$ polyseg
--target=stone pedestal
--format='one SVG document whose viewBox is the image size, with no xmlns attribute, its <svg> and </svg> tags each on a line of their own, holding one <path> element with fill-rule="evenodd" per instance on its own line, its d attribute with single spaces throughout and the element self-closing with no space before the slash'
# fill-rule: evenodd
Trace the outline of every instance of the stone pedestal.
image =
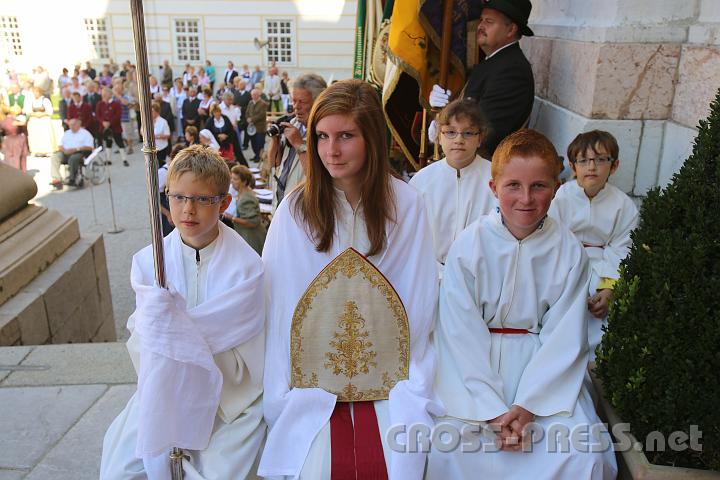
<svg viewBox="0 0 720 480">
<path fill-rule="evenodd" d="M 617 137 L 620 148 L 620 169 L 610 180 L 629 195 L 640 197 L 655 185 L 665 186 L 690 153 L 698 122 L 709 114 L 709 105 L 720 86 L 720 7 L 714 0 L 693 0 L 680 3 L 668 0 L 610 0 L 601 2 L 566 0 L 534 0 L 530 24 L 537 36 L 522 39 L 521 45 L 532 64 L 536 82 L 536 102 L 529 126 L 547 134 L 563 156 L 570 141 L 578 134 L 594 128 L 608 130 Z"/>
<path fill-rule="evenodd" d="M 0 345 L 31 345 L 49 343 L 65 343 L 111 341 L 116 339 L 104 245 L 101 235 L 81 236 L 76 219 L 65 217 L 58 212 L 26 203 L 36 195 L 36 186 L 32 178 L 15 169 L 0 163 L 0 223 Z"/>
</svg>

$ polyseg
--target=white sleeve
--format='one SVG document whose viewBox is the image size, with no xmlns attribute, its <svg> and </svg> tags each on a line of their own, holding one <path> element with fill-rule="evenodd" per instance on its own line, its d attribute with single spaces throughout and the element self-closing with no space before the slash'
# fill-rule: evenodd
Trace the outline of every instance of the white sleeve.
<svg viewBox="0 0 720 480">
<path fill-rule="evenodd" d="M 637 226 L 639 213 L 637 209 L 630 199 L 625 199 L 618 215 L 618 219 L 613 231 L 612 237 L 603 250 L 603 261 L 594 267 L 601 278 L 610 278 L 615 279 L 619 278 L 619 267 L 621 262 L 627 255 L 632 244 L 630 235 L 632 230 Z"/>
<path fill-rule="evenodd" d="M 589 262 L 584 250 L 569 233 L 558 247 L 573 252 L 562 265 L 557 266 L 557 274 L 565 277 L 564 289 L 557 300 L 550 306 L 543 316 L 539 337 L 541 345 L 525 368 L 517 388 L 514 404 L 518 405 L 538 416 L 549 416 L 557 414 L 569 416 L 573 413 L 587 366 L 588 358 L 587 324 L 589 315 L 586 303 L 589 277 Z"/>
<path fill-rule="evenodd" d="M 438 360 L 438 374 L 436 378 L 436 387 L 450 416 L 466 420 L 483 421 L 491 420 L 508 411 L 503 392 L 503 381 L 500 375 L 493 370 L 491 360 L 491 335 L 485 322 L 482 309 L 477 303 L 475 292 L 483 287 L 476 273 L 485 268 L 482 262 L 474 259 L 472 244 L 479 240 L 475 236 L 476 228 L 465 230 L 451 247 L 447 255 L 440 294 L 438 323 L 434 336 Z"/>
</svg>

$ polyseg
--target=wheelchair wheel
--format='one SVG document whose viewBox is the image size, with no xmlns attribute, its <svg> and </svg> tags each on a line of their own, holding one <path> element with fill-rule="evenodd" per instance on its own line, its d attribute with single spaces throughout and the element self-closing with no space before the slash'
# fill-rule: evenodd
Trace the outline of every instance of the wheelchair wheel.
<svg viewBox="0 0 720 480">
<path fill-rule="evenodd" d="M 92 182 L 94 185 L 98 185 L 102 183 L 107 179 L 107 175 L 106 166 L 100 161 L 92 161 L 89 165 L 84 168 L 84 176 L 87 181 Z"/>
</svg>

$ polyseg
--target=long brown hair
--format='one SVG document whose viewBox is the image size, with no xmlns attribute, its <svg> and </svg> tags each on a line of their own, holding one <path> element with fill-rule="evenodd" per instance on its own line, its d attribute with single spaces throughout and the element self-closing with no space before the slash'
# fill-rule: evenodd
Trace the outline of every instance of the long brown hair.
<svg viewBox="0 0 720 480">
<path fill-rule="evenodd" d="M 366 154 L 362 184 L 360 190 L 365 222 L 371 248 L 365 255 L 372 256 L 381 251 L 385 244 L 385 228 L 387 220 L 395 221 L 396 214 L 387 153 L 386 126 L 377 91 L 367 83 L 359 80 L 345 80 L 333 84 L 320 94 L 313 105 L 307 127 L 307 150 L 309 165 L 304 186 L 300 191 L 294 205 L 295 215 L 306 221 L 319 253 L 330 250 L 335 232 L 335 224 L 338 207 L 332 178 L 322 162 L 317 149 L 318 139 L 315 127 L 322 118 L 337 114 L 350 116 L 359 129 L 365 142 Z"/>
</svg>

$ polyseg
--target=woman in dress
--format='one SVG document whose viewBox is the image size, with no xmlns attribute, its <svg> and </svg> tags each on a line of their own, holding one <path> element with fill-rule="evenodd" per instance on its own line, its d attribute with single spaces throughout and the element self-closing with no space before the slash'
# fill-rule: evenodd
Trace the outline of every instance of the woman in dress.
<svg viewBox="0 0 720 480">
<path fill-rule="evenodd" d="M 234 228 L 253 249 L 261 256 L 266 236 L 266 229 L 261 217 L 258 199 L 253 191 L 255 184 L 255 180 L 249 168 L 243 165 L 234 165 L 231 170 L 231 184 L 236 193 L 234 200 L 234 209 L 225 213 L 225 218 L 231 221 Z"/>
<path fill-rule="evenodd" d="M 234 164 L 239 158 L 243 158 L 239 161 L 244 164 L 244 160 L 235 131 L 230 120 L 226 115 L 222 114 L 222 110 L 219 104 L 213 104 L 210 108 L 210 117 L 205 124 L 205 129 L 209 130 L 217 139 L 220 146 L 220 154 L 226 161 Z"/>
<path fill-rule="evenodd" d="M 432 425 L 431 414 L 442 413 L 442 406 L 434 400 L 432 390 L 434 359 L 429 339 L 438 295 L 437 274 L 430 231 L 423 202 L 414 188 L 395 178 L 390 172 L 387 154 L 386 126 L 378 94 L 367 82 L 348 80 L 334 83 L 318 97 L 310 115 L 307 132 L 308 169 L 306 182 L 288 194 L 279 205 L 270 227 L 263 252 L 266 286 L 268 315 L 264 410 L 270 431 L 258 472 L 262 476 L 285 476 L 316 479 L 359 478 L 422 479 L 426 457 L 424 452 L 399 452 L 387 444 L 392 425 Z M 306 290 L 326 267 L 349 256 L 369 271 L 379 272 L 385 292 L 395 292 L 404 307 L 391 310 L 406 313 L 406 331 L 397 337 L 410 349 L 403 362 L 406 372 L 377 397 L 363 396 L 364 401 L 341 399 L 323 387 L 291 387 L 291 342 L 296 342 L 294 313 Z M 385 329 L 374 323 L 367 334 L 372 336 Z M 379 360 L 374 368 L 382 370 L 394 368 Z M 356 300 L 342 304 L 365 304 L 365 298 L 352 297 Z"/>
<path fill-rule="evenodd" d="M 34 87 L 32 90 L 32 98 L 25 98 L 24 111 L 28 119 L 27 124 L 29 149 L 33 154 L 46 155 L 54 153 L 57 149 L 57 140 L 52 126 L 51 117 L 53 113 L 53 107 L 50 99 L 42 95 L 40 88 Z"/>
</svg>

